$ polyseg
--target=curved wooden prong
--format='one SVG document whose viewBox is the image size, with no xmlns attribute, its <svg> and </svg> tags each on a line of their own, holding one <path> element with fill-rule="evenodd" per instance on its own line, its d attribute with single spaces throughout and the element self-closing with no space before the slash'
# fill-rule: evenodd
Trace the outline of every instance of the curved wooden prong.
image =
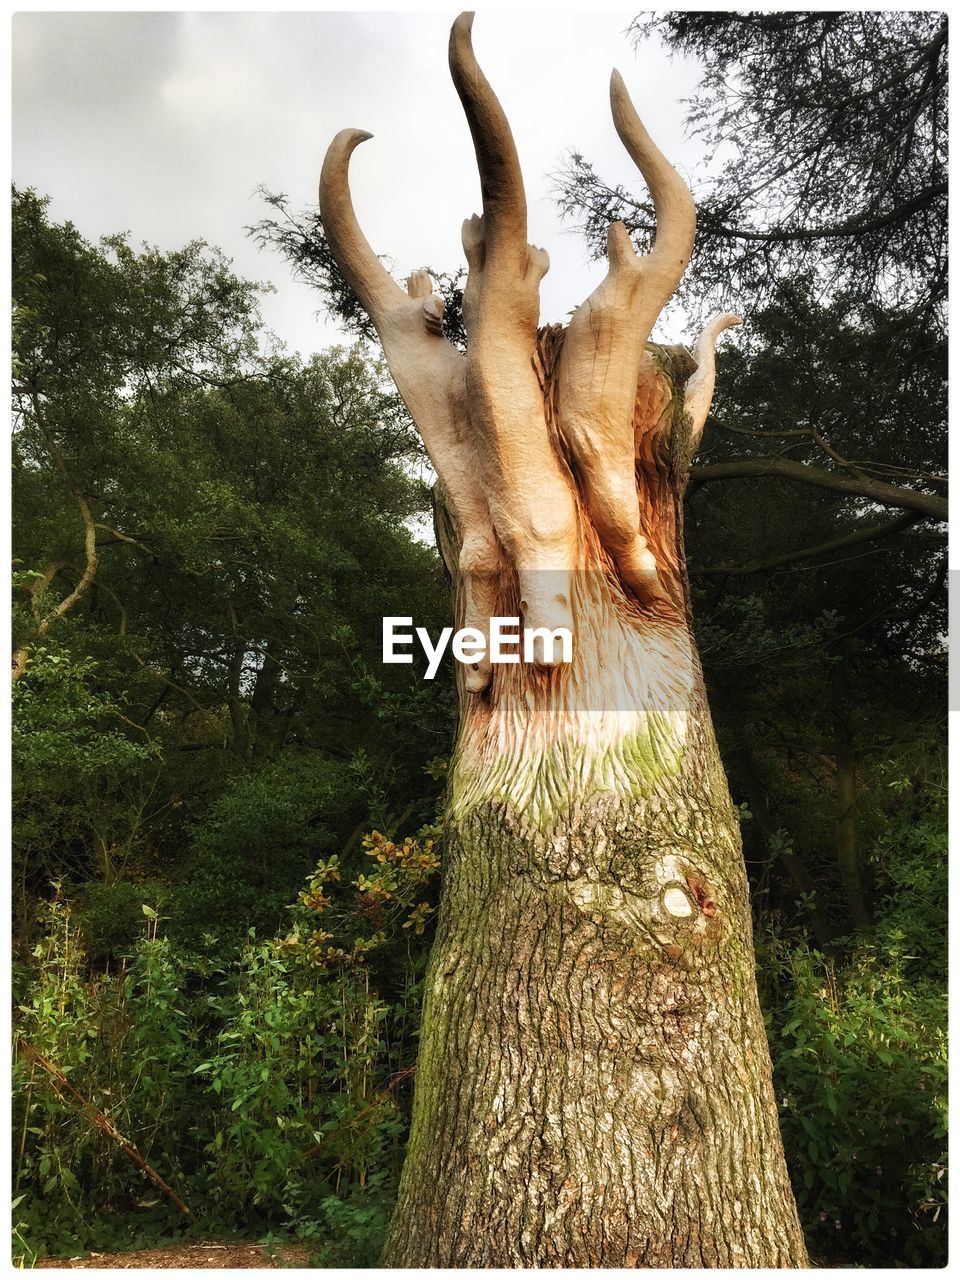
<svg viewBox="0 0 960 1280">
<path fill-rule="evenodd" d="M 601 539 L 627 585 L 642 601 L 663 594 L 656 563 L 643 530 L 635 478 L 634 410 L 645 346 L 659 313 L 680 280 L 690 255 L 695 227 L 694 203 L 686 184 L 656 147 L 637 115 L 619 73 L 613 72 L 610 88 L 611 108 L 618 135 L 644 176 L 653 197 L 657 221 L 656 239 L 649 255 L 637 256 L 624 224 L 615 221 L 608 229 L 608 275 L 572 316 L 560 361 L 558 409 L 563 435 L 573 453 L 581 476 L 586 506 Z"/>
<path fill-rule="evenodd" d="M 408 278 L 406 291 L 395 282 L 379 260 L 359 228 L 349 188 L 349 161 L 355 147 L 372 135 L 356 130 L 344 130 L 336 136 L 327 151 L 320 178 L 320 205 L 322 222 L 333 256 L 373 322 L 379 335 L 392 377 L 420 433 L 432 463 L 446 491 L 464 549 L 469 625 L 485 629 L 489 618 L 481 616 L 491 594 L 482 587 L 483 577 L 495 579 L 501 559 L 487 502 L 476 480 L 479 466 L 469 420 L 463 356 L 442 336 L 444 301 L 436 294 L 428 272 L 416 271 Z M 469 675 L 469 687 L 479 690 L 490 681 L 489 664 Z"/>
<path fill-rule="evenodd" d="M 713 399 L 716 374 L 716 345 L 719 335 L 726 329 L 743 323 L 742 317 L 734 313 L 722 313 L 713 317 L 707 324 L 698 338 L 694 351 L 697 367 L 687 383 L 684 399 L 684 409 L 690 419 L 690 449 L 692 454 L 698 446 Z"/>
<path fill-rule="evenodd" d="M 355 213 L 349 183 L 349 165 L 352 154 L 358 145 L 372 137 L 370 133 L 355 129 L 345 129 L 338 133 L 329 146 L 322 167 L 319 188 L 319 201 L 322 224 L 332 253 L 343 275 L 376 325 L 379 317 L 403 300 L 403 292 L 384 267 L 363 234 Z"/>
<path fill-rule="evenodd" d="M 505 113 L 476 59 L 472 44 L 473 13 L 461 13 L 452 26 L 449 45 L 449 63 L 453 82 L 462 102 L 473 140 L 479 173 L 489 252 L 495 255 L 504 250 L 526 249 L 527 209 L 521 169 L 515 143 Z"/>
<path fill-rule="evenodd" d="M 517 150 L 505 113 L 476 59 L 472 44 L 472 14 L 460 14 L 451 31 L 449 53 L 451 74 L 471 131 L 481 183 L 483 211 L 463 223 L 463 245 L 470 269 L 464 295 L 464 318 L 467 335 L 466 386 L 473 431 L 494 526 L 518 570 L 526 627 L 571 627 L 571 591 L 568 577 L 546 592 L 541 589 L 544 574 L 570 574 L 577 556 L 576 514 L 571 486 L 563 471 L 547 427 L 542 393 L 533 363 L 539 317 L 539 284 L 549 265 L 547 253 L 527 244 L 527 207 Z"/>
<path fill-rule="evenodd" d="M 527 206 L 521 168 L 515 142 L 504 110 L 477 61 L 472 44 L 473 13 L 461 13 L 452 26 L 449 45 L 449 69 L 470 129 L 480 178 L 483 216 L 470 218 L 464 225 L 464 247 L 471 273 L 479 277 L 481 287 L 473 291 L 482 301 L 472 310 L 478 321 L 484 312 L 501 329 L 513 330 L 520 342 L 527 342 L 532 350 L 539 317 L 539 283 L 549 266 L 547 254 L 527 244 Z M 468 332 L 468 339 L 484 341 L 485 334 Z"/>
<path fill-rule="evenodd" d="M 678 285 L 689 262 L 694 240 L 696 225 L 695 205 L 689 187 L 652 140 L 635 109 L 619 72 L 615 70 L 611 74 L 610 93 L 611 109 L 618 136 L 645 179 L 654 203 L 656 226 L 654 243 L 649 253 L 642 258 L 643 286 L 637 319 L 640 327 L 646 329 L 643 340 L 647 339 L 660 312 Z"/>
</svg>

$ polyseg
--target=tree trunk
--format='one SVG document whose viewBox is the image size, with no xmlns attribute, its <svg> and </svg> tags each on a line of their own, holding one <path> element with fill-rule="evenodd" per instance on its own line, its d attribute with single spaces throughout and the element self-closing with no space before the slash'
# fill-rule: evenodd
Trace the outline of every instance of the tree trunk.
<svg viewBox="0 0 960 1280">
<path fill-rule="evenodd" d="M 807 1261 L 779 1136 L 769 1054 L 757 999 L 748 891 L 735 816 L 719 760 L 692 636 L 682 537 L 682 493 L 713 393 L 716 337 L 740 318 L 727 312 L 708 323 L 692 353 L 647 342 L 690 258 L 696 225 L 692 194 L 647 133 L 616 71 L 609 86 L 614 127 L 650 188 L 657 223 L 652 247 L 639 256 L 622 222 L 608 229 L 608 274 L 563 327 L 538 330 L 539 288 L 549 257 L 527 242 L 526 203 L 518 154 L 505 113 L 474 57 L 471 14 L 461 14 L 450 31 L 449 68 L 473 137 L 484 211 L 463 223 L 465 354 L 443 336 L 443 304 L 426 273 L 416 271 L 401 290 L 363 237 L 350 196 L 347 166 L 365 131 L 342 129 L 327 149 L 320 180 L 321 216 L 330 251 L 377 329 L 395 382 L 428 449 L 445 494 L 436 520 L 442 553 L 456 585 L 456 621 L 484 631 L 491 618 L 520 618 L 526 639 L 561 626 L 573 632 L 573 661 L 557 663 L 543 650 L 511 666 L 480 659 L 459 669 L 460 729 L 451 769 L 438 935 L 428 973 L 409 1149 L 383 1259 L 387 1266 L 799 1266 Z"/>
<path fill-rule="evenodd" d="M 805 1265 L 805 1254 L 782 1152 L 762 1016 L 757 1002 L 748 901 L 734 815 L 723 790 L 709 729 L 680 773 L 653 786 L 647 799 L 588 804 L 562 833 L 532 829 L 521 811 L 491 798 L 454 823 L 447 844 L 443 910 L 427 983 L 412 1133 L 384 1265 L 407 1267 L 772 1267 Z"/>
<path fill-rule="evenodd" d="M 441 911 L 427 979 L 411 1138 L 382 1265 L 402 1267 L 785 1267 L 806 1265 L 806 1256 L 781 1146 L 769 1053 L 757 998 L 749 900 L 737 821 L 719 758 L 689 625 L 680 530 L 681 465 L 645 471 L 663 482 L 646 522 L 660 564 L 672 564 L 671 599 L 642 619 L 620 588 L 588 526 L 584 528 L 586 569 L 574 583 L 575 659 L 569 668 L 498 667 L 488 698 L 466 697 L 452 769 Z M 498 602 L 503 617 L 517 613 L 516 583 Z M 455 566 L 449 521 L 439 521 L 446 560 Z"/>
</svg>

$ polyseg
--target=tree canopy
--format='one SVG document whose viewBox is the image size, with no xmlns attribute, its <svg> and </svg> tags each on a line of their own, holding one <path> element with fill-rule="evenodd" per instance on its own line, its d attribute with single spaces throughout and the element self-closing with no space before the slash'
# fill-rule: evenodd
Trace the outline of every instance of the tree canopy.
<svg viewBox="0 0 960 1280">
<path fill-rule="evenodd" d="M 163 848 L 174 852 L 212 777 L 252 770 L 288 752 L 346 764 L 366 750 L 386 763 L 391 754 L 370 717 L 370 701 L 381 699 L 380 720 L 389 724 L 390 698 L 427 700 L 441 719 L 418 757 L 395 756 L 391 768 L 417 792 L 416 763 L 443 751 L 447 734 L 441 698 L 390 671 L 374 679 L 368 663 L 379 654 L 381 617 L 419 603 L 425 619 L 442 616 L 443 586 L 435 556 L 413 534 L 429 503 L 409 422 L 375 366 L 357 350 L 333 350 L 301 363 L 266 342 L 256 310 L 257 287 L 234 276 L 222 256 L 198 242 L 170 255 L 117 238 L 91 246 L 69 225 L 50 224 L 43 201 L 28 191 L 15 194 L 15 433 L 16 677 L 24 710 L 42 687 L 46 712 L 74 744 L 56 766 L 33 753 L 22 765 L 18 792 L 35 812 L 45 794 L 47 820 L 56 824 L 69 760 L 90 780 L 76 809 L 72 854 L 44 849 L 41 824 L 21 852 L 33 887 L 69 867 L 113 877 L 113 864 L 147 867 Z M 97 776 L 88 747 L 104 750 L 107 723 L 121 761 L 147 753 L 154 762 L 148 820 L 117 817 L 125 808 L 114 794 L 110 823 L 88 796 Z"/>
</svg>

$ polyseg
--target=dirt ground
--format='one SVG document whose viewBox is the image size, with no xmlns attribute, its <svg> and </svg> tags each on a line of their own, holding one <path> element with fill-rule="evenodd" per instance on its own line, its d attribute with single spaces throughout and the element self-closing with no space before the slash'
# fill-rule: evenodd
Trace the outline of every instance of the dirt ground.
<svg viewBox="0 0 960 1280">
<path fill-rule="evenodd" d="M 185 1268 L 244 1268 L 305 1267 L 311 1254 L 305 1246 L 293 1244 L 279 1246 L 232 1242 L 191 1242 L 179 1245 L 119 1253 L 95 1253 L 71 1259 L 44 1258 L 36 1263 L 38 1268 L 153 1268 L 162 1269 Z"/>
</svg>

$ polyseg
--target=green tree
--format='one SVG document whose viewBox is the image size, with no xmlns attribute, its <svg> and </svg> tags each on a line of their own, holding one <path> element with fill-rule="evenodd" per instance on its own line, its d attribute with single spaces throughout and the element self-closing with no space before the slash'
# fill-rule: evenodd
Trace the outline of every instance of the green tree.
<svg viewBox="0 0 960 1280">
<path fill-rule="evenodd" d="M 258 772 L 275 766 L 300 784 L 300 829 L 267 845 L 235 847 L 221 867 L 237 889 L 232 911 L 222 893 L 204 899 L 220 911 L 205 927 L 274 926 L 320 849 L 348 840 L 359 823 L 413 813 L 431 818 L 436 783 L 422 772 L 425 762 L 445 751 L 449 730 L 449 683 L 423 684 L 404 667 L 371 674 L 381 645 L 381 617 L 414 609 L 427 626 L 442 615 L 443 584 L 438 559 L 415 535 L 428 503 L 418 444 L 397 396 L 385 389 L 381 371 L 360 348 L 333 350 L 304 362 L 279 352 L 260 326 L 255 285 L 237 279 L 221 255 L 198 242 L 169 255 L 115 237 L 90 246 L 70 224 L 51 224 L 43 200 L 26 191 L 14 199 L 15 371 L 15 681 L 22 716 L 39 703 L 52 718 L 57 706 L 47 649 L 71 672 L 69 716 L 83 717 L 69 768 L 50 767 L 45 788 L 38 785 L 36 720 L 25 720 L 19 777 L 21 928 L 29 925 L 29 903 L 51 877 L 177 880 L 188 872 L 214 882 L 223 847 L 208 839 L 213 805 L 244 786 L 255 796 Z M 111 741 L 127 742 L 131 768 L 91 806 L 88 784 L 103 780 L 93 748 L 109 719 Z M 310 768 L 321 776 L 336 764 L 344 780 L 341 793 L 311 807 Z M 273 857 L 283 869 L 267 889 L 264 870 Z M 197 901 L 185 895 L 198 929 Z"/>
<path fill-rule="evenodd" d="M 934 483 L 943 472 L 945 389 L 931 341 L 929 363 L 905 367 L 888 358 L 899 319 L 879 307 L 865 317 L 846 299 L 820 307 L 802 282 L 785 286 L 754 319 L 755 349 L 729 351 L 721 363 L 718 384 L 723 407 L 693 475 L 686 525 L 704 635 L 704 655 L 718 709 L 722 743 L 735 788 L 754 814 L 757 864 L 769 859 L 771 839 L 787 889 L 820 902 L 819 941 L 869 923 L 871 891 L 855 847 L 869 847 L 869 830 L 857 834 L 857 812 L 871 807 L 856 785 L 870 774 L 870 761 L 908 739 L 936 738 L 942 731 L 945 547 L 940 527 L 915 510 L 893 515 L 858 494 L 817 484 L 797 485 L 794 475 L 846 454 L 857 477 L 900 475 L 905 441 L 915 464 L 916 480 Z M 820 815 L 802 834 L 785 819 L 786 808 L 796 809 L 796 763 L 802 759 L 809 789 L 807 809 Z M 764 471 L 771 438 L 783 440 L 776 459 L 788 468 L 782 475 Z M 818 851 L 833 849 L 832 865 Z M 771 754 L 781 763 L 770 775 Z"/>
</svg>

